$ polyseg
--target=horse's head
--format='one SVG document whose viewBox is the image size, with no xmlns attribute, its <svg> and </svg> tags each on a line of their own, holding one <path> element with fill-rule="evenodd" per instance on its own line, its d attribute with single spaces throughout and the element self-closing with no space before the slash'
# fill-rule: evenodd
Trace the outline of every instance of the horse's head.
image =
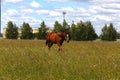
<svg viewBox="0 0 120 80">
<path fill-rule="evenodd" d="M 64 40 L 67 40 L 65 41 L 69 42 L 69 33 L 63 32 L 58 32 L 57 34 Z"/>
<path fill-rule="evenodd" d="M 68 44 L 70 37 L 69 39 L 69 34 L 67 32 L 65 38 Z"/>
</svg>

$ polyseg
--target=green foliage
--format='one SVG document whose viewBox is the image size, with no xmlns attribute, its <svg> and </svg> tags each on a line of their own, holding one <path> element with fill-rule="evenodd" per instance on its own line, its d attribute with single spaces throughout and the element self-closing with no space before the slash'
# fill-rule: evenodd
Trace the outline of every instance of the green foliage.
<svg viewBox="0 0 120 80">
<path fill-rule="evenodd" d="M 43 21 L 40 26 L 39 31 L 36 35 L 37 39 L 45 39 L 46 37 L 47 32 L 48 28 L 46 26 L 45 22 Z"/>
<path fill-rule="evenodd" d="M 55 21 L 53 31 L 56 32 L 61 32 L 62 30 L 62 25 L 57 21 Z"/>
<path fill-rule="evenodd" d="M 116 28 L 114 28 L 112 23 L 111 22 L 109 26 L 105 25 L 102 30 L 102 32 L 100 36 L 101 40 L 111 41 L 115 41 L 117 37 L 117 33 L 115 29 Z"/>
<path fill-rule="evenodd" d="M 77 23 L 77 40 L 84 40 L 85 38 L 85 29 L 86 25 L 85 27 L 83 22 L 79 22 L 81 23 Z"/>
<path fill-rule="evenodd" d="M 120 32 L 117 32 L 117 39 L 120 39 Z"/>
<path fill-rule="evenodd" d="M 106 23 L 105 26 L 102 28 L 102 32 L 100 36 L 101 40 L 107 40 L 108 36 L 107 27 Z"/>
<path fill-rule="evenodd" d="M 87 26 L 86 33 L 86 37 L 87 35 L 86 40 L 95 40 L 97 38 L 97 34 L 96 34 L 94 29 L 93 26 L 90 21 L 87 21 L 85 24 L 86 28 Z"/>
<path fill-rule="evenodd" d="M 70 30 L 70 27 L 64 18 L 62 28 L 62 32 L 68 32 L 69 34 Z"/>
<path fill-rule="evenodd" d="M 75 24 L 74 25 L 74 21 L 72 21 L 72 24 L 70 30 L 71 40 L 76 40 L 77 39 L 77 35 L 76 37 L 77 33 L 77 28 Z"/>
<path fill-rule="evenodd" d="M 32 31 L 32 29 L 29 24 L 24 22 L 21 28 L 21 39 L 33 39 L 34 37 Z"/>
<path fill-rule="evenodd" d="M 54 26 L 53 31 L 58 32 L 68 32 L 69 34 L 70 30 L 70 27 L 64 18 L 63 23 L 63 25 L 62 25 L 57 21 L 56 20 Z"/>
<path fill-rule="evenodd" d="M 71 25 L 71 28 L 68 24 L 64 18 L 63 23 L 64 24 L 60 24 L 58 21 L 55 21 L 53 31 L 56 32 L 66 32 L 70 33 L 71 36 L 69 37 L 73 40 L 84 41 L 91 41 L 97 39 L 98 37 L 95 31 L 91 22 L 90 21 L 82 22 L 82 21 L 76 24 L 75 25 L 73 21 Z M 32 29 L 29 25 L 29 24 L 24 22 L 21 28 L 22 32 L 23 33 L 19 34 L 21 39 L 31 39 L 35 38 L 40 39 L 45 39 L 47 33 L 46 33 L 48 29 L 46 26 L 45 22 L 44 21 L 40 24 L 40 28 L 38 29 L 39 31 L 38 33 L 34 33 L 33 35 L 32 30 Z M 101 36 L 100 34 L 100 39 L 103 40 L 110 41 L 114 41 L 118 38 L 120 38 L 119 36 L 119 32 L 118 34 L 115 28 L 114 28 L 112 23 L 111 22 L 109 26 L 105 25 L 101 31 L 102 31 Z M 18 37 L 18 29 L 16 25 L 11 22 L 13 21 L 9 21 L 7 25 L 6 36 L 6 38 L 11 39 L 17 39 Z"/>
<path fill-rule="evenodd" d="M 76 28 L 74 24 L 72 24 L 71 29 L 71 36 L 72 34 L 71 38 L 75 40 L 85 41 L 90 40 L 95 40 L 97 38 L 97 34 L 96 34 L 94 29 L 90 21 L 88 21 L 84 23 L 82 21 L 79 23 L 77 23 Z"/>
<path fill-rule="evenodd" d="M 120 42 L 84 42 L 72 41 L 68 44 L 69 43 L 64 43 L 63 47 L 62 45 L 63 50 L 61 52 L 57 52 L 57 46 L 53 46 L 49 52 L 48 48 L 45 45 L 45 41 L 39 40 L 6 40 L 0 39 L 0 80 L 120 80 Z"/>
<path fill-rule="evenodd" d="M 7 24 L 6 34 L 6 38 L 9 39 L 17 39 L 18 37 L 18 27 L 14 24 L 11 22 L 13 21 L 9 21 Z"/>
</svg>

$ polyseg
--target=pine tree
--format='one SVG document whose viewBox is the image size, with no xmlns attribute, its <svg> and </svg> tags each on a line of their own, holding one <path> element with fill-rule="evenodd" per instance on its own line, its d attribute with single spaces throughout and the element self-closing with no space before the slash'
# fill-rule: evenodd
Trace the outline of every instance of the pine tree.
<svg viewBox="0 0 120 80">
<path fill-rule="evenodd" d="M 70 30 L 70 27 L 67 23 L 65 19 L 63 21 L 63 25 L 62 25 L 57 21 L 55 21 L 53 31 L 56 32 L 68 32 L 69 34 Z"/>
<path fill-rule="evenodd" d="M 63 21 L 62 30 L 60 31 L 65 32 L 69 33 L 70 31 L 70 27 L 66 21 L 65 19 Z"/>
<path fill-rule="evenodd" d="M 57 21 L 55 21 L 53 31 L 56 32 L 61 32 L 62 30 L 62 25 Z"/>
<path fill-rule="evenodd" d="M 33 31 L 29 24 L 24 22 L 21 29 L 21 39 L 33 39 L 33 35 L 32 31 Z"/>
<path fill-rule="evenodd" d="M 77 29 L 75 23 L 74 25 L 74 21 L 73 20 L 70 31 L 71 38 L 72 40 L 76 40 L 77 38 L 76 39 L 77 33 Z"/>
<path fill-rule="evenodd" d="M 102 28 L 102 32 L 100 36 L 101 40 L 107 40 L 108 38 L 107 25 L 105 24 L 106 25 Z"/>
<path fill-rule="evenodd" d="M 86 36 L 87 36 L 86 40 L 95 40 L 97 38 L 97 34 L 96 34 L 94 29 L 93 26 L 90 21 L 88 21 L 85 23 L 86 29 Z"/>
<path fill-rule="evenodd" d="M 9 21 L 7 25 L 6 34 L 6 38 L 9 39 L 17 39 L 18 37 L 18 27 L 14 24 L 11 22 L 13 21 Z"/>
<path fill-rule="evenodd" d="M 38 36 L 37 38 L 40 39 L 45 39 L 46 37 L 47 32 L 48 28 L 46 26 L 45 22 L 43 20 L 42 22 L 39 29 Z"/>
<path fill-rule="evenodd" d="M 114 28 L 112 23 L 111 22 L 108 28 L 108 33 L 109 41 L 115 41 L 117 37 L 117 33 L 115 29 L 116 28 Z"/>
<path fill-rule="evenodd" d="M 111 22 L 109 26 L 105 25 L 102 30 L 101 37 L 100 35 L 101 40 L 111 41 L 115 41 L 117 37 L 117 33 L 115 29 L 116 28 L 114 28 L 112 23 Z"/>
<path fill-rule="evenodd" d="M 76 35 L 77 39 L 75 40 L 86 41 L 91 40 L 95 40 L 97 38 L 97 34 L 96 34 L 94 29 L 93 26 L 90 21 L 85 22 L 79 21 L 81 22 L 77 23 L 77 28 L 76 33 L 77 31 Z"/>
<path fill-rule="evenodd" d="M 76 37 L 77 39 L 75 40 L 80 40 L 78 41 L 83 40 L 84 40 L 85 36 L 85 31 L 84 27 L 85 29 L 84 25 L 85 26 L 83 22 L 82 21 L 78 23 L 77 24 L 77 32 L 76 30 L 77 34 Z"/>
</svg>

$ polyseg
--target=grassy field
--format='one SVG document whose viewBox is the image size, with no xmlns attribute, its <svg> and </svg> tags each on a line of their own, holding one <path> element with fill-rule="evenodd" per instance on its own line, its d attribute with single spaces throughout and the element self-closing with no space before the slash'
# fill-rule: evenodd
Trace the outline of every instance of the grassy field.
<svg viewBox="0 0 120 80">
<path fill-rule="evenodd" d="M 82 42 L 72 41 L 69 43 L 64 42 L 63 47 L 62 45 L 63 50 L 60 52 L 57 51 L 57 47 L 58 46 L 54 45 L 49 52 L 48 48 L 45 45 L 45 41 L 41 40 L 7 40 L 1 39 L 0 42 L 0 80 L 120 80 L 120 42 L 104 42 L 100 41 L 94 42 Z"/>
</svg>

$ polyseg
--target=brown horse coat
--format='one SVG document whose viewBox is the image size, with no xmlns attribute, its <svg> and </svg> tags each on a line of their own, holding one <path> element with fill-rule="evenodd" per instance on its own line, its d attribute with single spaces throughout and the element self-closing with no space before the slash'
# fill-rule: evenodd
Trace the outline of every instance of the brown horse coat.
<svg viewBox="0 0 120 80">
<path fill-rule="evenodd" d="M 51 32 L 47 34 L 46 39 L 46 45 L 48 46 L 49 50 L 53 44 L 57 44 L 59 49 L 60 50 L 61 50 L 61 46 L 62 46 L 64 40 L 67 39 L 67 42 L 69 42 L 68 38 L 69 40 L 69 38 L 68 34 L 62 32 L 54 33 L 56 32 Z"/>
</svg>

